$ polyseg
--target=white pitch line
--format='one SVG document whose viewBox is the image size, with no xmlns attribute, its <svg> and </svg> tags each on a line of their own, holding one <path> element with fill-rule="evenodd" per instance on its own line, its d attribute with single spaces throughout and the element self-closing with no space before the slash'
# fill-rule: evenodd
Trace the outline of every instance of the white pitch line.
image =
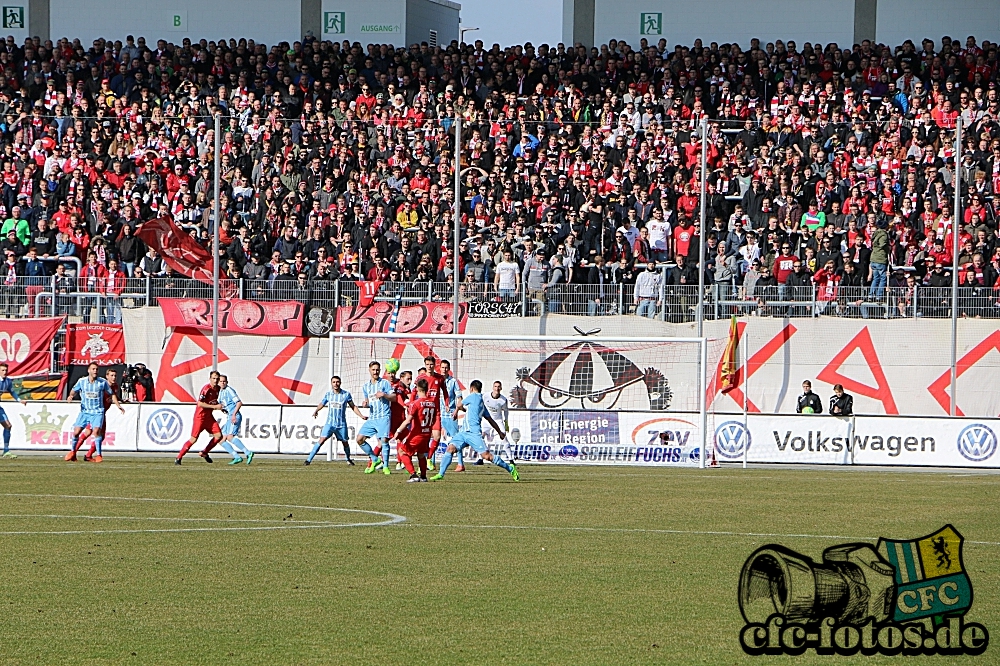
<svg viewBox="0 0 1000 666">
<path fill-rule="evenodd" d="M 619 528 L 540 526 L 496 525 L 429 524 L 408 522 L 404 527 L 416 527 L 458 529 L 556 531 L 619 533 L 639 533 L 675 535 L 718 536 L 744 537 L 820 539 L 875 542 L 879 537 L 810 534 L 800 533 L 761 533 L 747 532 L 637 528 Z M 967 543 L 979 545 L 1000 546 L 1000 542 L 966 540 Z"/>
<path fill-rule="evenodd" d="M 407 520 L 405 516 L 384 512 L 345 508 L 213 500 L 130 497 L 64 495 L 51 494 L 5 493 L 0 495 L 6 497 L 24 497 L 87 500 L 178 503 L 308 510 L 361 514 L 387 518 L 379 522 L 334 523 L 330 522 L 310 522 L 298 521 L 294 524 L 287 524 L 263 526 L 185 528 L 97 530 L 25 531 L 0 531 L 2 536 L 29 535 L 121 534 L 150 533 L 219 532 L 242 531 L 271 531 L 295 529 L 325 529 L 363 527 L 375 527 L 399 524 Z M 224 519 L 216 519 L 220 522 L 237 522 Z M 94 515 L 93 519 L 105 519 Z"/>
<path fill-rule="evenodd" d="M 115 516 L 83 515 L 40 514 L 0 514 L 0 518 L 27 518 L 60 519 L 109 520 L 136 521 L 198 522 L 247 523 L 277 523 L 286 522 L 285 520 L 269 519 L 241 519 L 162 517 Z M 329 521 L 301 520 L 292 521 L 301 524 L 334 525 L 340 524 Z"/>
</svg>

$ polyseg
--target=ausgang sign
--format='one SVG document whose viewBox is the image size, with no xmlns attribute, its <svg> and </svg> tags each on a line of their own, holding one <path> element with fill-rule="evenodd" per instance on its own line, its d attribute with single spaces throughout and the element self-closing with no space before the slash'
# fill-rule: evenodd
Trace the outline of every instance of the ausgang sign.
<svg viewBox="0 0 1000 666">
<path fill-rule="evenodd" d="M 401 26 L 398 24 L 360 24 L 360 33 L 374 33 L 378 34 L 395 33 L 401 33 Z"/>
</svg>

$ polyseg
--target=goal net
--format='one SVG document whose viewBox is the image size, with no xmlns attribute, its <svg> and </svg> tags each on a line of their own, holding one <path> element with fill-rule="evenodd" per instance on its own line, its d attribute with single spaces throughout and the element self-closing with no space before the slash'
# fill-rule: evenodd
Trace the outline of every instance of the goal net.
<svg viewBox="0 0 1000 666">
<path fill-rule="evenodd" d="M 401 372 L 409 370 L 415 383 L 428 355 L 448 362 L 461 390 L 465 391 L 472 380 L 481 380 L 484 394 L 490 394 L 496 381 L 510 405 L 510 441 L 502 445 L 508 454 L 523 460 L 545 462 L 628 464 L 702 464 L 705 439 L 711 442 L 715 422 L 706 406 L 706 397 L 715 391 L 716 373 L 726 340 L 698 338 L 515 337 L 346 333 L 331 332 L 331 373 L 340 376 L 344 387 L 359 399 L 361 388 L 369 379 L 369 362 L 398 359 Z M 499 438 L 484 424 L 485 439 L 497 443 Z"/>
</svg>

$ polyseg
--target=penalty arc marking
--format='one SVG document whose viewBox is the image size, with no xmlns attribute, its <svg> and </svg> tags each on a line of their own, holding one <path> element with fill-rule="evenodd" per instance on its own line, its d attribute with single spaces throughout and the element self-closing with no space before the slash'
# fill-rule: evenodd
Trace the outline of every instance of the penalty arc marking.
<svg viewBox="0 0 1000 666">
<path fill-rule="evenodd" d="M 344 523 L 328 521 L 302 521 L 288 522 L 282 521 L 278 524 L 260 524 L 280 521 L 240 519 L 113 516 L 46 514 L 2 514 L 0 517 L 46 519 L 103 520 L 185 522 L 254 523 L 250 525 L 229 526 L 88 530 L 48 530 L 0 531 L 0 535 L 39 535 L 169 533 L 255 531 L 270 531 L 300 529 L 327 529 L 361 527 L 376 527 L 400 524 L 408 519 L 404 516 L 380 511 L 331 507 L 211 500 L 73 495 L 17 493 L 2 493 L 2 497 L 26 497 L 60 499 L 108 501 L 148 502 L 307 510 L 330 512 L 359 516 L 372 516 L 382 519 L 374 522 L 357 521 Z"/>
</svg>

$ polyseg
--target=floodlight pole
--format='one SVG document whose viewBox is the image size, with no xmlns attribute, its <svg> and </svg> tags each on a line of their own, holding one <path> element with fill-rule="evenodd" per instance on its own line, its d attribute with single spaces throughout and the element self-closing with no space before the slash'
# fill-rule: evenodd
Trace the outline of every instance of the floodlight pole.
<svg viewBox="0 0 1000 666">
<path fill-rule="evenodd" d="M 213 352 L 212 361 L 212 371 L 218 371 L 219 355 L 218 337 L 219 333 L 219 246 L 220 224 L 220 142 L 221 114 L 217 111 L 214 116 L 214 170 L 213 187 L 214 191 L 213 212 L 214 221 L 213 238 L 213 290 L 212 345 Z"/>
<path fill-rule="evenodd" d="M 955 195 L 952 228 L 952 239 L 953 261 L 952 270 L 951 337 L 950 392 L 949 415 L 955 417 L 957 412 L 957 331 L 959 248 L 959 237 L 962 226 L 961 221 L 961 164 L 962 138 L 962 117 L 960 113 L 956 120 L 954 169 L 954 180 Z"/>
<path fill-rule="evenodd" d="M 453 224 L 454 230 L 453 253 L 453 317 L 452 334 L 458 334 L 460 314 L 459 291 L 460 284 L 459 275 L 460 258 L 459 247 L 461 240 L 461 166 L 460 158 L 462 141 L 461 132 L 461 120 L 458 110 L 455 108 L 455 145 L 454 188 L 454 215 Z M 453 347 L 452 372 L 457 378 L 458 368 L 458 349 Z"/>
<path fill-rule="evenodd" d="M 697 311 L 696 318 L 697 337 L 703 337 L 704 316 L 705 266 L 706 223 L 706 172 L 707 166 L 706 154 L 707 132 L 707 118 L 703 116 L 700 123 L 701 135 L 700 182 L 700 206 L 699 257 L 698 266 L 699 270 Z"/>
</svg>

